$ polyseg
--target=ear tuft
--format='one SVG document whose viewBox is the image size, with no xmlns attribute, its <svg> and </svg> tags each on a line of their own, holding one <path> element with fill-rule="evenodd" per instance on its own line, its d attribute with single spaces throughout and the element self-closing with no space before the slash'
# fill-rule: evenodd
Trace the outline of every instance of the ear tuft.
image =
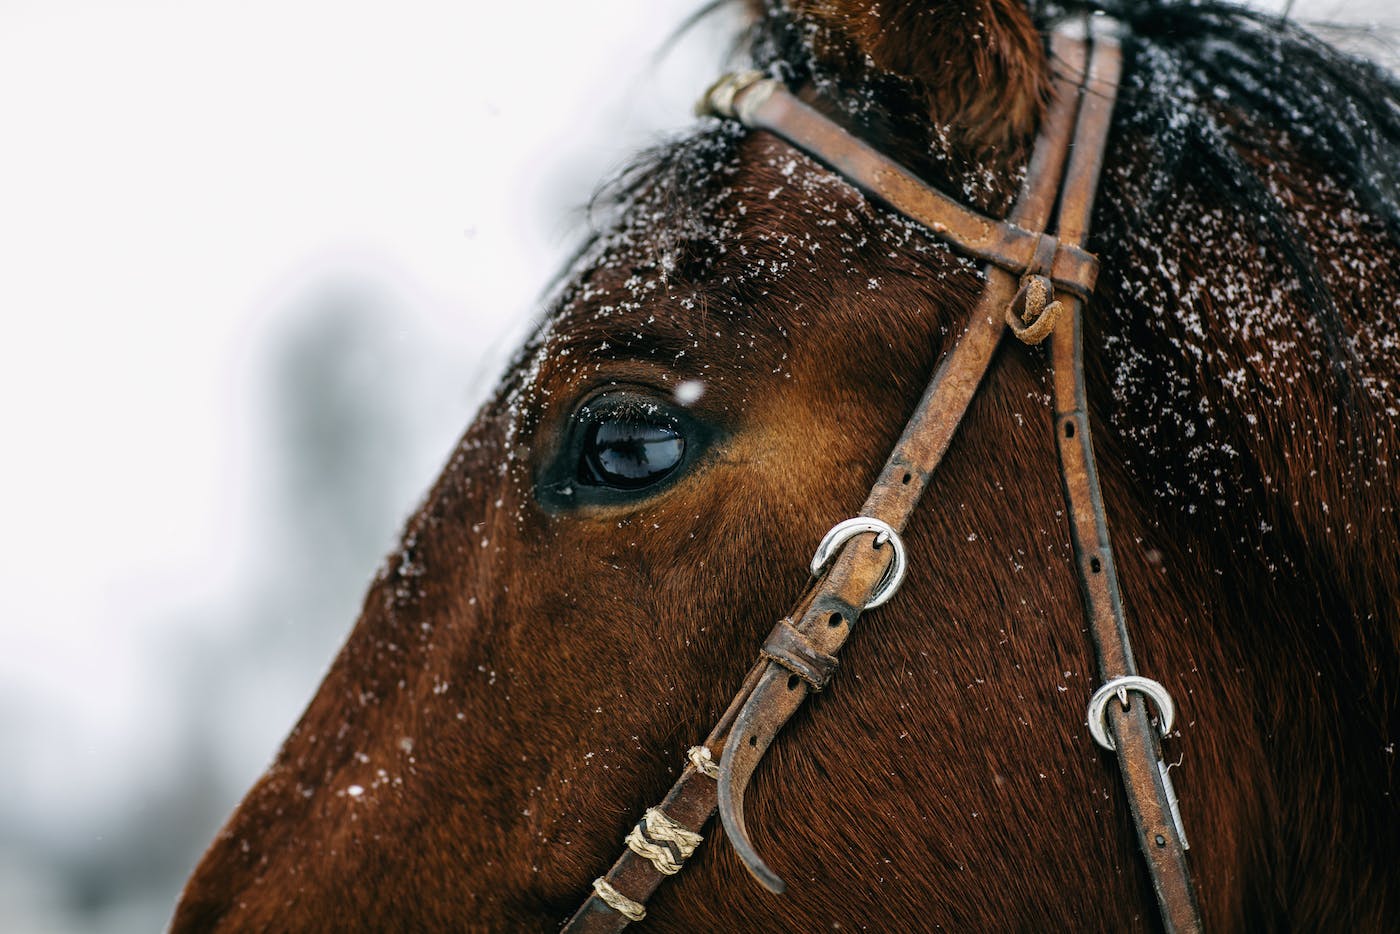
<svg viewBox="0 0 1400 934">
<path fill-rule="evenodd" d="M 1050 83 L 1044 42 L 1022 0 L 787 0 L 794 15 L 815 25 L 815 53 L 823 65 L 845 71 L 853 64 L 908 79 L 935 122 L 951 128 L 958 142 L 975 151 L 1020 146 L 1030 139 L 1043 113 Z"/>
</svg>

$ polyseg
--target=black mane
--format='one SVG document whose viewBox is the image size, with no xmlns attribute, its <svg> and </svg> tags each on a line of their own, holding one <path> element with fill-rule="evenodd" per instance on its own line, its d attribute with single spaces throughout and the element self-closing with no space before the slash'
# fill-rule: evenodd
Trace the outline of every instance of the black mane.
<svg viewBox="0 0 1400 934">
<path fill-rule="evenodd" d="M 1064 4 L 1048 0 L 1031 4 L 1038 20 L 1045 24 L 1074 10 L 1105 11 L 1128 26 L 1124 41 L 1128 62 L 1119 115 L 1153 135 L 1161 147 L 1160 169 L 1167 178 L 1174 176 L 1186 157 L 1216 161 L 1223 181 L 1239 193 L 1254 194 L 1256 185 L 1229 156 L 1232 129 L 1221 117 L 1227 111 L 1255 125 L 1284 129 L 1302 150 L 1341 177 L 1360 197 L 1363 207 L 1400 235 L 1400 80 L 1382 67 L 1341 52 L 1290 19 L 1225 3 L 1176 2 L 1129 0 Z"/>
<path fill-rule="evenodd" d="M 1359 205 L 1400 241 L 1400 80 L 1379 66 L 1339 51 L 1291 20 L 1225 3 L 1119 1 L 1067 4 L 1048 2 L 1035 5 L 1038 19 L 1051 22 L 1069 9 L 1103 11 L 1124 21 L 1126 65 L 1115 130 L 1139 133 L 1154 141 L 1149 196 L 1130 207 L 1138 219 L 1154 215 L 1186 170 L 1255 227 L 1290 267 L 1324 337 L 1341 396 L 1349 398 L 1351 351 L 1334 297 L 1320 273 L 1311 240 L 1291 221 L 1287 207 L 1240 151 L 1244 128 L 1271 131 L 1314 161 L 1356 195 Z M 1257 131 L 1251 144 L 1261 145 Z"/>
</svg>

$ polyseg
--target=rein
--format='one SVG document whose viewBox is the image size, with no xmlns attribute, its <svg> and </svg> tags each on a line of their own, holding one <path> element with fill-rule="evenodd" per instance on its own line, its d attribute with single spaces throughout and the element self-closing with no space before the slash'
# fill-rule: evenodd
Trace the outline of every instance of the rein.
<svg viewBox="0 0 1400 934">
<path fill-rule="evenodd" d="M 1056 27 L 1050 41 L 1056 67 L 1052 100 L 1009 220 L 988 219 L 943 195 L 802 102 L 777 81 L 751 73 L 723 78 L 701 103 L 707 111 L 777 135 L 827 165 L 856 186 L 971 256 L 987 261 L 986 284 L 961 336 L 939 366 L 857 517 L 837 524 L 823 540 L 811 565 L 815 583 L 770 633 L 739 692 L 703 744 L 689 749 L 689 763 L 659 806 L 649 809 L 626 838 L 626 849 L 565 926 L 570 934 L 613 933 L 646 916 L 646 903 L 664 878 L 677 872 L 703 840 L 699 832 L 718 809 L 728 839 L 751 873 L 771 892 L 783 893 L 784 883 L 760 858 L 747 832 L 743 806 L 748 782 L 779 731 L 811 694 L 823 689 L 837 668 L 837 654 L 862 614 L 894 596 L 909 561 L 900 537 L 986 373 L 1008 327 L 1024 343 L 1050 342 L 1055 433 L 1076 564 L 1102 683 L 1089 700 L 1087 722 L 1095 742 L 1116 756 L 1135 828 L 1166 932 L 1197 932 L 1203 927 L 1186 858 L 1188 844 L 1158 739 L 1171 731 L 1175 708 L 1164 686 L 1137 673 L 1124 616 L 1092 448 L 1083 363 L 1083 310 L 1095 284 L 1099 262 L 1084 249 L 1121 71 L 1121 52 L 1112 19 L 1096 17 Z M 1159 720 L 1154 730 L 1144 699 L 1154 702 Z M 1056 233 L 1045 233 L 1054 212 Z"/>
</svg>

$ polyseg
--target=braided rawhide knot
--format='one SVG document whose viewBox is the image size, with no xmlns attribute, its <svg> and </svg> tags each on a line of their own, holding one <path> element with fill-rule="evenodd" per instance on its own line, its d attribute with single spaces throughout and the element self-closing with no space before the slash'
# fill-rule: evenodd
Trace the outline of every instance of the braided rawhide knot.
<svg viewBox="0 0 1400 934">
<path fill-rule="evenodd" d="M 615 888 L 602 876 L 593 881 L 592 885 L 599 898 L 611 908 L 632 922 L 641 921 L 646 917 L 646 909 L 644 904 L 633 900 L 624 895 Z"/>
<path fill-rule="evenodd" d="M 1064 309 L 1061 301 L 1053 300 L 1054 287 L 1050 278 L 1044 275 L 1028 274 L 1022 278 L 1020 287 L 1015 296 L 1007 307 L 1006 320 L 1012 331 L 1018 339 L 1029 345 L 1038 345 L 1050 334 Z"/>
<path fill-rule="evenodd" d="M 703 836 L 685 827 L 671 818 L 658 808 L 648 808 L 641 819 L 624 840 L 628 847 L 639 855 L 649 860 L 657 871 L 666 875 L 674 875 L 703 841 Z"/>
</svg>

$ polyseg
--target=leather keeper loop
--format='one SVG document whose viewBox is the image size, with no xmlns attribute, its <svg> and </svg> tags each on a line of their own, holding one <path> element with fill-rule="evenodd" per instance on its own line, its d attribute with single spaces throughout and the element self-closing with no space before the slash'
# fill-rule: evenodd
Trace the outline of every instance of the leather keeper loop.
<svg viewBox="0 0 1400 934">
<path fill-rule="evenodd" d="M 1068 292 L 1084 301 L 1088 301 L 1092 295 L 1096 283 L 1099 270 L 1099 260 L 1095 255 L 1079 247 L 1059 242 L 1048 274 L 1057 288 Z"/>
<path fill-rule="evenodd" d="M 830 679 L 838 665 L 838 659 L 815 648 L 802 633 L 786 619 L 781 619 L 773 628 L 763 646 L 760 655 L 788 670 L 808 683 L 814 691 L 821 691 Z"/>
<path fill-rule="evenodd" d="M 1093 254 L 1073 244 L 1063 242 L 1053 235 L 1046 233 L 1038 236 L 1030 262 L 1020 273 L 1022 280 L 1027 276 L 1041 276 L 1049 278 L 1057 289 L 1065 291 L 1083 300 L 1088 300 L 1096 283 L 1099 267 L 1098 258 Z"/>
</svg>

